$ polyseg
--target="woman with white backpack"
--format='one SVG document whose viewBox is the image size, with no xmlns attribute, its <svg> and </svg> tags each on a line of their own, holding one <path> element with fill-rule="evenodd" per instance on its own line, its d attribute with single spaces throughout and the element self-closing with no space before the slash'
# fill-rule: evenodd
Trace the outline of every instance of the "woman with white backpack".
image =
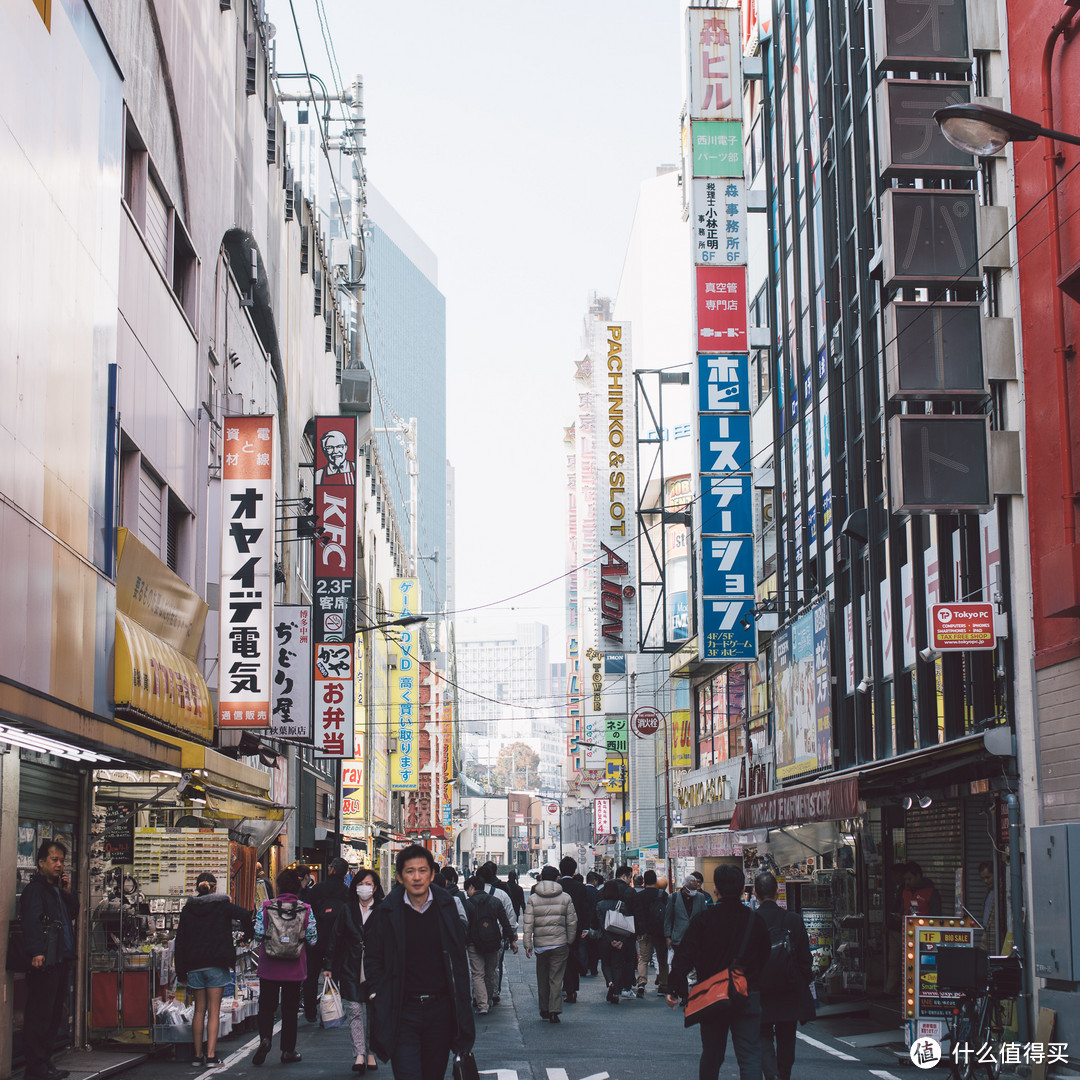
<svg viewBox="0 0 1080 1080">
<path fill-rule="evenodd" d="M 262 1066 L 271 1050 L 274 1019 L 280 998 L 282 1020 L 280 1042 L 282 1064 L 298 1062 L 302 1059 L 296 1051 L 296 1045 L 300 996 L 307 973 L 305 942 L 309 945 L 317 944 L 317 930 L 310 906 L 298 899 L 302 879 L 294 869 L 284 869 L 276 878 L 277 899 L 265 901 L 255 914 L 255 939 L 261 942 L 258 965 L 260 984 L 258 1023 L 260 1042 L 252 1060 L 253 1065 Z"/>
</svg>

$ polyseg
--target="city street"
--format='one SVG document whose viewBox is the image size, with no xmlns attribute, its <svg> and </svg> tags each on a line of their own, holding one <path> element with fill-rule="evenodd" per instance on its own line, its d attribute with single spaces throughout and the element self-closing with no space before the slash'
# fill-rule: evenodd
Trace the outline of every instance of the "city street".
<svg viewBox="0 0 1080 1080">
<path fill-rule="evenodd" d="M 577 1003 L 564 1006 L 563 1022 L 556 1026 L 539 1020 L 533 964 L 521 953 L 507 956 L 502 1000 L 487 1017 L 477 1016 L 476 1059 L 481 1073 L 497 1080 L 652 1080 L 696 1076 L 700 1046 L 697 1031 L 683 1029 L 681 1014 L 670 1010 L 651 985 L 645 999 L 607 1005 L 602 977 L 584 979 Z M 300 1019 L 298 1047 L 304 1061 L 289 1067 L 279 1064 L 277 1039 L 265 1066 L 256 1069 L 250 1062 L 258 1040 L 253 1033 L 224 1040 L 217 1051 L 225 1063 L 216 1069 L 199 1072 L 186 1063 L 151 1060 L 124 1074 L 127 1080 L 171 1080 L 180 1076 L 196 1078 L 217 1076 L 269 1080 L 286 1069 L 293 1079 L 349 1076 L 353 1058 L 347 1028 L 323 1030 Z M 856 1047 L 844 1042 L 831 1032 L 866 1029 L 866 1021 L 852 1018 L 811 1023 L 800 1029 L 795 1072 L 799 1077 L 835 1080 L 913 1080 L 922 1074 L 909 1064 L 897 1064 L 895 1055 L 884 1047 Z M 730 1046 L 721 1077 L 732 1078 L 739 1074 Z M 389 1065 L 381 1063 L 376 1076 L 388 1080 L 392 1075 Z"/>
</svg>

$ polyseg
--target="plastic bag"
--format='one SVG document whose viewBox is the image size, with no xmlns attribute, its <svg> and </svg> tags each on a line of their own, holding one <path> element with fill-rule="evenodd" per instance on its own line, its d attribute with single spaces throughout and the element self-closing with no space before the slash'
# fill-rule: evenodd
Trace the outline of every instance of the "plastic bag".
<svg viewBox="0 0 1080 1080">
<path fill-rule="evenodd" d="M 331 976 L 327 975 L 319 1001 L 319 1013 L 321 1024 L 324 1028 L 340 1026 L 343 1022 L 344 1016 L 344 1007 L 339 988 Z"/>
</svg>

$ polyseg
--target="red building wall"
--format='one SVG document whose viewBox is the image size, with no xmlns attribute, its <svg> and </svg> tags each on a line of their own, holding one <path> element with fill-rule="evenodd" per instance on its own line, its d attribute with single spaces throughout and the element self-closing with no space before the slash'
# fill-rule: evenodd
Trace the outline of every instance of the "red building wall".
<svg viewBox="0 0 1080 1080">
<path fill-rule="evenodd" d="M 1080 617 L 1051 614 L 1080 603 L 1080 565 L 1060 554 L 1065 540 L 1065 511 L 1076 521 L 1076 501 L 1063 499 L 1062 453 L 1072 456 L 1075 491 L 1080 465 L 1075 443 L 1080 436 L 1080 396 L 1075 359 L 1069 362 L 1065 404 L 1072 418 L 1072 446 L 1064 446 L 1059 411 L 1058 356 L 1055 352 L 1053 292 L 1057 289 L 1049 239 L 1052 228 L 1046 195 L 1045 140 L 1014 144 L 1017 228 L 1013 255 L 1018 265 L 1026 404 L 1027 505 L 1029 516 L 1035 620 L 1036 668 L 1044 668 L 1080 656 Z M 1043 117 L 1041 75 L 1044 50 L 1050 30 L 1066 10 L 1058 0 L 1007 0 L 1011 111 L 1063 131 L 1080 134 L 1080 41 L 1059 40 L 1054 50 L 1051 83 L 1054 109 L 1052 125 Z M 1073 274 L 1070 295 L 1064 295 L 1065 342 L 1076 347 L 1080 325 L 1080 147 L 1065 147 L 1063 165 L 1055 167 L 1058 194 L 1062 269 Z"/>
</svg>

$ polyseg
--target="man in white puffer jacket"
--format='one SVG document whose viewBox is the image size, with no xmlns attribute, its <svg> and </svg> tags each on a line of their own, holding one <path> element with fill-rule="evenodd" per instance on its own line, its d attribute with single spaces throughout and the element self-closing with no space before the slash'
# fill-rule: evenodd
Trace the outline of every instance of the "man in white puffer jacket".
<svg viewBox="0 0 1080 1080">
<path fill-rule="evenodd" d="M 578 919 L 572 900 L 559 883 L 557 868 L 549 865 L 543 868 L 539 881 L 530 894 L 524 912 L 524 945 L 527 958 L 535 951 L 539 1010 L 541 1018 L 559 1024 L 562 1005 L 562 984 L 570 947 L 577 941 Z"/>
</svg>

